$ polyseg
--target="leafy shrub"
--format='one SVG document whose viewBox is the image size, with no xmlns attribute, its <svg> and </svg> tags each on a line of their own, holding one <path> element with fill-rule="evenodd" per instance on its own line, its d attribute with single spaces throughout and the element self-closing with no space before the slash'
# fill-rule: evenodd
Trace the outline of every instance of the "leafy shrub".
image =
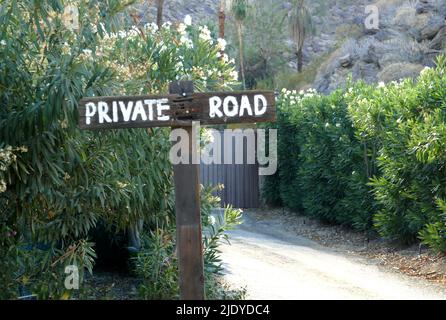
<svg viewBox="0 0 446 320">
<path fill-rule="evenodd" d="M 263 194 L 272 193 L 271 186 L 278 186 L 281 201 L 286 206 L 294 210 L 302 210 L 306 214 L 321 218 L 326 221 L 350 225 L 360 229 L 366 229 L 371 223 L 371 208 L 373 204 L 367 183 L 368 175 L 365 169 L 363 149 L 353 130 L 343 93 L 339 91 L 329 96 L 323 96 L 311 91 L 297 93 L 284 90 L 278 101 L 278 139 L 279 169 L 276 177 L 268 178 Z"/>
<path fill-rule="evenodd" d="M 176 256 L 175 237 L 175 229 L 166 230 L 157 229 L 145 237 L 143 247 L 140 253 L 133 259 L 135 267 L 135 271 L 138 276 L 142 277 L 142 284 L 139 290 L 140 296 L 145 299 L 166 299 L 179 298 L 179 293 L 178 280 L 179 276 L 178 263 Z M 243 297 L 243 292 L 236 290 L 230 290 L 224 286 L 220 279 L 222 269 L 219 248 L 219 244 L 223 241 L 228 241 L 228 236 L 226 232 L 241 223 L 241 210 L 237 210 L 227 207 L 224 212 L 223 216 L 218 215 L 216 216 L 211 215 L 211 209 L 219 206 L 220 199 L 212 195 L 216 188 L 202 188 L 201 198 L 202 210 L 204 259 L 205 287 L 207 299 L 234 299 Z"/>
<path fill-rule="evenodd" d="M 359 81 L 344 91 L 338 91 L 328 96 L 322 96 L 312 92 L 298 94 L 284 89 L 278 103 L 279 113 L 277 126 L 279 130 L 279 172 L 268 179 L 263 193 L 279 190 L 280 197 L 267 198 L 276 202 L 281 201 L 284 205 L 307 214 L 332 222 L 351 225 L 360 229 L 369 229 L 373 226 L 383 237 L 411 244 L 418 239 L 438 251 L 446 251 L 446 193 L 445 155 L 446 139 L 445 105 L 446 97 L 446 57 L 439 57 L 437 67 L 424 69 L 416 81 L 411 79 L 387 84 L 369 85 Z"/>
<path fill-rule="evenodd" d="M 75 1 L 58 0 L 41 2 L 26 0 L 20 2 L 8 0 L 1 4 L 0 19 L 0 151 L 10 145 L 18 160 L 0 171 L 0 208 L 5 232 L 16 231 L 15 240 L 1 241 L 1 252 L 11 257 L 17 253 L 18 262 L 5 267 L 2 287 L 12 289 L 5 292 L 5 299 L 18 297 L 17 284 L 23 277 L 17 272 L 21 265 L 27 265 L 26 270 L 38 270 L 28 287 L 41 298 L 59 298 L 63 288 L 61 282 L 45 287 L 49 280 L 45 276 L 47 272 L 59 276 L 66 275 L 53 267 L 62 262 L 79 262 L 82 269 L 94 257 L 88 236 L 99 221 L 113 227 L 118 231 L 126 230 L 143 220 L 150 229 L 170 230 L 173 219 L 172 192 L 172 168 L 168 158 L 170 143 L 167 130 L 161 129 L 148 130 L 142 129 L 96 132 L 80 132 L 77 128 L 77 101 L 86 96 L 134 94 L 152 94 L 167 91 L 168 81 L 193 79 L 198 90 L 229 89 L 236 84 L 237 73 L 226 55 L 223 59 L 218 56 L 223 43 L 212 38 L 205 27 L 166 24 L 160 31 L 154 25 L 132 26 L 125 21 L 132 21 L 126 10 L 135 0 Z M 68 25 L 64 11 L 67 5 L 77 6 L 79 13 L 79 27 L 76 31 Z M 26 253 L 18 254 L 22 245 L 32 248 L 43 246 L 46 259 L 29 260 Z"/>
<path fill-rule="evenodd" d="M 375 224 L 382 235 L 406 242 L 412 242 L 419 237 L 426 243 L 437 249 L 443 247 L 439 241 L 441 237 L 434 240 L 434 235 L 441 236 L 442 232 L 443 217 L 441 200 L 445 199 L 444 183 L 445 179 L 444 172 L 445 159 L 443 155 L 445 127 L 444 116 L 444 102 L 446 97 L 444 72 L 445 68 L 445 57 L 438 59 L 437 68 L 423 71 L 417 82 L 407 80 L 401 83 L 392 83 L 376 90 L 382 99 L 372 101 L 376 109 L 381 108 L 380 117 L 376 119 L 375 124 L 369 128 L 364 124 L 365 130 L 376 134 L 381 143 L 380 153 L 378 158 L 381 175 L 372 181 L 376 199 L 382 204 L 382 208 L 375 218 Z M 365 105 L 370 104 L 370 100 L 366 100 Z"/>
</svg>

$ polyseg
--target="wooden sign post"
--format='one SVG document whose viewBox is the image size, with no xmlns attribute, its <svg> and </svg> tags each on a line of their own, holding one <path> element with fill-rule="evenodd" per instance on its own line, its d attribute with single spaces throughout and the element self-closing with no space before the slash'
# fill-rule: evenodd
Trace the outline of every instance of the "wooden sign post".
<svg viewBox="0 0 446 320">
<path fill-rule="evenodd" d="M 193 82 L 171 82 L 168 95 L 108 97 L 95 97 L 82 99 L 79 104 L 79 127 L 84 130 L 115 129 L 161 127 L 181 128 L 187 131 L 189 138 L 189 164 L 182 164 L 174 165 L 175 201 L 177 236 L 177 246 L 180 275 L 180 292 L 182 300 L 204 300 L 204 281 L 202 235 L 201 225 L 200 202 L 199 165 L 192 162 L 192 154 L 199 152 L 193 148 L 192 139 L 194 133 L 192 129 L 193 121 L 197 121 L 202 125 L 242 123 L 271 122 L 275 121 L 275 96 L 273 91 L 258 91 L 202 93 L 194 93 Z"/>
</svg>

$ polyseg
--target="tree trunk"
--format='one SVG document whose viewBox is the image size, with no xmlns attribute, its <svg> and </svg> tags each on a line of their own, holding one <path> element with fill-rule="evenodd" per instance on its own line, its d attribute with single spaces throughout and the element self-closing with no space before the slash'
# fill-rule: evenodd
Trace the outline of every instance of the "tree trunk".
<svg viewBox="0 0 446 320">
<path fill-rule="evenodd" d="M 164 0 L 157 0 L 157 22 L 158 28 L 161 28 L 163 23 L 163 14 Z"/>
<path fill-rule="evenodd" d="M 303 53 L 302 48 L 298 50 L 296 54 L 297 56 L 297 65 L 298 71 L 300 74 L 303 70 Z"/>
<path fill-rule="evenodd" d="M 219 17 L 219 38 L 224 39 L 225 37 L 225 0 L 221 0 L 220 2 Z"/>
<path fill-rule="evenodd" d="M 244 56 L 243 41 L 243 37 L 242 24 L 238 22 L 237 27 L 239 41 L 239 45 L 240 63 L 240 71 L 242 80 L 243 88 L 246 89 L 245 73 L 244 62 Z"/>
<path fill-rule="evenodd" d="M 138 220 L 140 221 L 134 223 L 129 226 L 128 232 L 128 236 L 129 246 L 132 250 L 137 251 L 139 251 L 141 247 L 141 238 L 140 234 L 141 234 L 143 227 L 144 224 L 142 219 Z"/>
</svg>

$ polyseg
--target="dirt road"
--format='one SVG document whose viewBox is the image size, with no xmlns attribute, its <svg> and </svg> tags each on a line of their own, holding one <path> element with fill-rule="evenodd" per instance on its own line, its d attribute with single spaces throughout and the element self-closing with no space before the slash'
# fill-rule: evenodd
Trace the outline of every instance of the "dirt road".
<svg viewBox="0 0 446 320">
<path fill-rule="evenodd" d="M 248 299 L 426 299 L 446 299 L 446 286 L 432 283 L 422 279 L 411 277 L 379 267 L 376 261 L 353 255 L 345 251 L 331 249 L 320 245 L 306 238 L 287 231 L 280 219 L 263 221 L 256 219 L 255 215 L 248 212 L 244 216 L 244 224 L 237 229 L 231 232 L 231 245 L 223 245 L 222 250 L 222 256 L 226 272 L 225 278 L 232 285 L 246 287 Z"/>
</svg>

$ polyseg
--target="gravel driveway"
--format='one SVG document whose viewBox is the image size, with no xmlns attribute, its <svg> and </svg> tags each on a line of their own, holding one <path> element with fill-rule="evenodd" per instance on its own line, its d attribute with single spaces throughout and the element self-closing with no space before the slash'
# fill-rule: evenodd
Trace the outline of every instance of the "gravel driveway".
<svg viewBox="0 0 446 320">
<path fill-rule="evenodd" d="M 226 273 L 225 278 L 228 283 L 237 287 L 247 287 L 247 299 L 446 299 L 446 286 L 430 282 L 426 280 L 409 276 L 383 268 L 374 260 L 350 254 L 346 251 L 325 247 L 313 241 L 289 231 L 280 218 L 263 220 L 257 218 L 254 213 L 245 212 L 243 225 L 231 232 L 231 245 L 223 245 L 221 249 Z"/>
</svg>

